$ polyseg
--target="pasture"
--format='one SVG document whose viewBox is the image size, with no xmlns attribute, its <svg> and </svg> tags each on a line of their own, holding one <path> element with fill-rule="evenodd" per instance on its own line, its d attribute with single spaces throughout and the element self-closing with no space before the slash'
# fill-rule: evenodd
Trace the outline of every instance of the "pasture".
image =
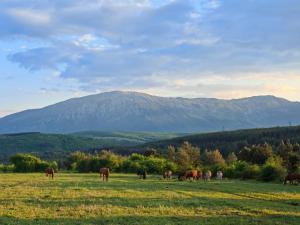
<svg viewBox="0 0 300 225">
<path fill-rule="evenodd" d="M 262 225 L 289 224 L 300 224 L 300 186 L 248 181 L 229 180 L 204 182 L 203 181 L 191 182 L 187 181 L 181 182 L 174 180 L 169 181 L 163 180 L 158 176 L 149 176 L 147 180 L 138 180 L 136 175 L 120 174 L 112 174 L 108 183 L 100 182 L 99 174 L 58 173 L 54 180 L 50 180 L 40 173 L 30 174 L 0 174 L 0 224 L 38 224 L 42 225 L 55 224 L 67 225 L 86 224 L 138 224 L 205 224 L 221 225 L 230 224 L 258 224 Z"/>
</svg>

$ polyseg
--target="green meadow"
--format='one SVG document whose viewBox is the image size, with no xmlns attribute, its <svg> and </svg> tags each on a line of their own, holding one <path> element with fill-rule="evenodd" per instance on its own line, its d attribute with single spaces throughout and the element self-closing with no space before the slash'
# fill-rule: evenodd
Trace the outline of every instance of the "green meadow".
<svg viewBox="0 0 300 225">
<path fill-rule="evenodd" d="M 37 224 L 43 225 L 54 224 L 68 225 L 85 224 L 138 224 L 211 224 L 215 225 L 240 224 L 258 224 L 262 225 L 291 224 L 300 225 L 300 187 L 295 185 L 284 185 L 277 183 L 265 183 L 253 181 L 225 180 L 221 181 L 213 180 L 209 182 L 199 181 L 195 182 L 174 180 L 166 181 L 157 176 L 149 176 L 147 180 L 139 180 L 134 174 L 112 174 L 109 182 L 102 182 L 97 174 L 58 173 L 54 180 L 50 180 L 41 173 L 23 174 L 11 174 L 0 174 L 0 224 L 24 224 L 28 225 Z"/>
</svg>

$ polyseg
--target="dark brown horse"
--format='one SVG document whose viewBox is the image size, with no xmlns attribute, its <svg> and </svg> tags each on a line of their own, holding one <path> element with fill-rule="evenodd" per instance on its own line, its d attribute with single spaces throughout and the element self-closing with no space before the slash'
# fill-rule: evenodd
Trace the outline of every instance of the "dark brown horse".
<svg viewBox="0 0 300 225">
<path fill-rule="evenodd" d="M 299 183 L 300 183 L 300 174 L 298 173 L 291 173 L 287 175 L 284 180 L 284 184 L 287 184 L 288 181 L 290 184 L 293 184 L 295 180 L 296 181 Z"/>
<path fill-rule="evenodd" d="M 202 171 L 198 170 L 197 171 L 197 180 L 202 179 L 203 178 L 203 174 Z"/>
<path fill-rule="evenodd" d="M 46 176 L 53 179 L 54 177 L 54 169 L 52 168 L 47 168 L 45 172 Z"/>
<path fill-rule="evenodd" d="M 164 170 L 163 177 L 165 179 L 172 179 L 172 171 L 170 170 L 166 170 L 165 172 Z"/>
<path fill-rule="evenodd" d="M 138 175 L 140 179 L 146 179 L 147 175 L 147 173 L 145 169 L 139 169 L 137 173 L 137 175 Z"/>
<path fill-rule="evenodd" d="M 103 181 L 106 181 L 104 180 L 108 181 L 109 176 L 110 172 L 109 168 L 100 168 L 99 172 L 100 174 L 100 180 L 102 176 L 103 177 Z"/>
</svg>

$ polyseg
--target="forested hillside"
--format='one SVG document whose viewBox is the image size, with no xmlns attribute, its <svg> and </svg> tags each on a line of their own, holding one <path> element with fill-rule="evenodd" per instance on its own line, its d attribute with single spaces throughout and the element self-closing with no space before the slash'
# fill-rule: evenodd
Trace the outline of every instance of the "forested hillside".
<svg viewBox="0 0 300 225">
<path fill-rule="evenodd" d="M 6 161 L 12 155 L 16 153 L 33 153 L 47 159 L 56 159 L 64 156 L 69 152 L 80 150 L 83 151 L 93 151 L 105 148 L 109 149 L 111 148 L 120 149 L 146 143 L 146 142 L 176 137 L 183 134 L 161 133 L 152 133 L 142 132 L 138 133 L 128 132 L 102 132 L 90 131 L 88 132 L 81 132 L 67 135 L 59 134 L 28 133 L 8 134 L 0 135 L 0 161 Z"/>
<path fill-rule="evenodd" d="M 300 126 L 292 126 L 288 127 L 280 127 L 257 129 L 253 129 L 230 131 L 218 132 L 212 133 L 198 134 L 159 141 L 149 143 L 139 146 L 139 149 L 143 149 L 152 148 L 157 149 L 161 151 L 165 151 L 169 145 L 179 146 L 185 141 L 187 141 L 193 145 L 200 147 L 202 149 L 219 149 L 223 155 L 227 155 L 230 152 L 236 152 L 240 151 L 243 147 L 248 146 L 262 144 L 267 143 L 275 147 L 279 145 L 283 141 L 288 141 L 288 140 L 292 143 L 300 143 Z"/>
</svg>

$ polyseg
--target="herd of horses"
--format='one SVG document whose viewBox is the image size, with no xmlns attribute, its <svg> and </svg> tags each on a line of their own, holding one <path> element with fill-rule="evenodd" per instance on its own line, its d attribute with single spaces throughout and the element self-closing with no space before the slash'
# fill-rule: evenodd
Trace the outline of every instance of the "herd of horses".
<svg viewBox="0 0 300 225">
<path fill-rule="evenodd" d="M 199 170 L 188 170 L 178 174 L 178 180 L 198 180 L 202 179 L 205 181 L 209 181 L 212 177 L 212 172 L 209 170 L 203 172 Z M 300 183 L 300 173 L 291 173 L 286 176 L 284 180 L 284 184 L 290 183 L 291 184 Z M 99 172 L 100 176 L 100 180 L 102 178 L 103 181 L 108 181 L 110 173 L 110 169 L 108 168 L 100 168 Z M 173 173 L 171 170 L 165 170 L 162 175 L 163 179 L 172 179 Z M 147 174 L 146 170 L 142 169 L 138 170 L 137 174 L 140 179 L 145 179 L 147 178 Z M 55 171 L 53 168 L 47 168 L 45 172 L 47 177 L 54 179 L 54 175 Z M 218 181 L 223 179 L 223 172 L 221 171 L 217 171 L 215 177 Z"/>
</svg>

